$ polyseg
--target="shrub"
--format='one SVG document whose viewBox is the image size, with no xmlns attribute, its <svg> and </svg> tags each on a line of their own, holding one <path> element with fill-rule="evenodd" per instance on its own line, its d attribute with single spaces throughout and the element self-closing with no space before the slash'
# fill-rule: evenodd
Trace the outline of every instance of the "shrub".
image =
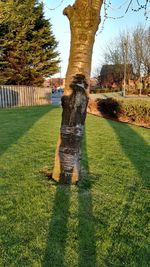
<svg viewBox="0 0 150 267">
<path fill-rule="evenodd" d="M 105 99 L 101 99 L 91 100 L 89 101 L 88 110 L 91 113 L 105 117 L 113 119 L 117 119 L 120 121 L 129 121 L 127 122 L 142 124 L 140 125 L 146 124 L 150 127 L 150 100 L 148 99 L 130 99 L 112 98 L 109 98 Z"/>
<path fill-rule="evenodd" d="M 105 116 L 105 115 L 109 116 L 113 118 L 118 118 L 119 114 L 121 110 L 121 106 L 119 102 L 119 101 L 116 100 L 112 98 L 108 98 L 104 99 L 98 99 L 96 100 L 97 104 L 97 106 L 98 110 L 102 113 L 101 114 Z"/>
<path fill-rule="evenodd" d="M 129 99 L 125 99 L 127 100 L 123 100 L 119 101 L 121 105 L 121 115 L 126 118 L 128 118 L 130 122 L 138 122 L 138 123 L 142 122 L 146 123 L 150 123 L 150 101 L 148 100 L 139 99 L 135 100 Z"/>
<path fill-rule="evenodd" d="M 90 89 L 90 94 L 106 93 L 115 92 L 120 92 L 121 89 L 119 88 L 106 88 L 94 87 Z"/>
</svg>

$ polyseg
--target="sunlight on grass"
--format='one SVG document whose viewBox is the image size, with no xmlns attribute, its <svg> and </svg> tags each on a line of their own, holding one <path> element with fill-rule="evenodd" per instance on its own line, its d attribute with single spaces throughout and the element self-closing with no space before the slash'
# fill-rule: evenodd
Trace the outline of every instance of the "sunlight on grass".
<svg viewBox="0 0 150 267">
<path fill-rule="evenodd" d="M 89 115 L 87 119 L 83 144 L 82 167 L 82 178 L 78 186 L 69 186 L 57 185 L 52 181 L 48 181 L 39 171 L 46 166 L 52 169 L 56 143 L 59 131 L 61 108 L 47 107 L 20 108 L 0 111 L 0 147 L 1 205 L 1 248 L 0 266 L 7 266 L 64 267 L 85 267 L 106 267 L 110 266 L 117 267 L 127 266 L 144 267 L 149 265 L 148 250 L 148 231 L 149 215 L 148 211 L 149 193 L 150 154 L 149 149 L 150 141 L 150 131 L 146 129 L 103 119 Z"/>
</svg>

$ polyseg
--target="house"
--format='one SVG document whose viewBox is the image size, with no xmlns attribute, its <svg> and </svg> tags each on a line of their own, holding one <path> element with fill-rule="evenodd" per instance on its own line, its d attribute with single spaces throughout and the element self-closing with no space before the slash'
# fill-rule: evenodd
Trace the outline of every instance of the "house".
<svg viewBox="0 0 150 267">
<path fill-rule="evenodd" d="M 123 85 L 124 75 L 125 71 L 125 67 L 124 64 L 116 64 L 114 65 L 103 65 L 100 73 L 99 80 L 99 85 L 103 88 L 119 88 L 121 89 Z M 126 80 L 127 84 L 129 79 L 133 79 L 134 76 L 132 64 L 127 64 L 126 67 Z"/>
<path fill-rule="evenodd" d="M 56 89 L 61 87 L 62 88 L 66 87 L 65 86 L 65 78 L 48 78 L 50 79 L 46 79 L 44 82 L 43 86 L 46 87 L 51 87 L 53 89 L 58 90 Z"/>
</svg>

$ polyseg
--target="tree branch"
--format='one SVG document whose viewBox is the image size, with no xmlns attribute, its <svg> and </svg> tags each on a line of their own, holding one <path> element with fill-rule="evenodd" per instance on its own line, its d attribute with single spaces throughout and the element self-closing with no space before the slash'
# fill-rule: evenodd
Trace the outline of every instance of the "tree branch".
<svg viewBox="0 0 150 267">
<path fill-rule="evenodd" d="M 67 16 L 69 20 L 70 20 L 70 19 L 72 16 L 74 12 L 74 4 L 73 6 L 69 5 L 63 10 L 63 15 Z"/>
</svg>

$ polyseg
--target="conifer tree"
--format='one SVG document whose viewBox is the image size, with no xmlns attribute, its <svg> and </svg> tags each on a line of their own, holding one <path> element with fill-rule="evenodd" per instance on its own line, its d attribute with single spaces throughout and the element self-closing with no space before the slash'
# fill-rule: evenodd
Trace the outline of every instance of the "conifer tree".
<svg viewBox="0 0 150 267">
<path fill-rule="evenodd" d="M 58 44 L 53 34 L 52 30 L 52 26 L 50 22 L 44 18 L 43 9 L 43 4 L 38 2 L 37 0 L 10 0 L 4 1 L 4 0 L 0 2 L 0 30 L 1 34 L 0 51 L 0 68 L 1 72 L 0 77 L 0 84 L 5 84 L 42 85 L 44 77 L 49 77 L 53 74 L 57 73 L 59 69 L 59 55 L 56 49 Z"/>
</svg>

